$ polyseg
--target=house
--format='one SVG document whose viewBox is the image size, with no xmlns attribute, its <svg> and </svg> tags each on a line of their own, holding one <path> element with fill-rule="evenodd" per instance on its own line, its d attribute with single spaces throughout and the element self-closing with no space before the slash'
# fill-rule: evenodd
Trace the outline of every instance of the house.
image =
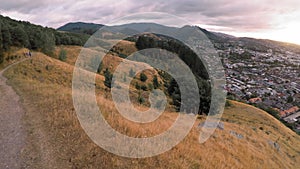
<svg viewBox="0 0 300 169">
<path fill-rule="evenodd" d="M 252 98 L 247 101 L 250 103 L 258 103 L 262 102 L 262 99 L 258 97 L 256 98 Z"/>
<path fill-rule="evenodd" d="M 293 113 L 293 114 L 286 117 L 284 119 L 286 122 L 291 123 L 297 122 L 299 117 L 300 117 L 300 111 L 296 113 Z"/>
<path fill-rule="evenodd" d="M 295 106 L 287 110 L 285 110 L 280 112 L 280 117 L 285 117 L 289 115 L 298 111 L 299 109 L 299 107 Z"/>
</svg>

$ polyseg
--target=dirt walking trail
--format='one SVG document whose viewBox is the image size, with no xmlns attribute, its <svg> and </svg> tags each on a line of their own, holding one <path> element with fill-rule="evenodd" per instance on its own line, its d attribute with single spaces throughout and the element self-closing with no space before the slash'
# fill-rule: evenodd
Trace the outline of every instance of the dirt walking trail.
<svg viewBox="0 0 300 169">
<path fill-rule="evenodd" d="M 13 89 L 13 88 L 5 83 L 7 79 L 3 76 L 3 72 L 16 64 L 17 64 L 27 59 L 25 59 L 8 66 L 4 70 L 0 71 L 0 169 L 18 169 L 23 168 L 21 159 L 20 155 L 25 145 L 26 131 L 22 124 L 22 118 L 25 113 L 20 102 L 20 98 Z"/>
</svg>

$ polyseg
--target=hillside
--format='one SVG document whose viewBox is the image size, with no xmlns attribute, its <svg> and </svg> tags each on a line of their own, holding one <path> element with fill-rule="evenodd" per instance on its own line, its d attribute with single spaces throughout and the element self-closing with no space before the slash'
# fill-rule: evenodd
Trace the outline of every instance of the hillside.
<svg viewBox="0 0 300 169">
<path fill-rule="evenodd" d="M 9 51 L 11 47 L 23 47 L 28 49 L 41 51 L 51 56 L 55 45 L 83 45 L 86 41 L 88 39 L 88 35 L 78 34 L 66 32 L 59 32 L 54 29 L 37 25 L 32 24 L 28 22 L 22 21 L 17 21 L 4 16 L 0 15 L 0 64 L 8 57 L 4 55 Z"/>
<path fill-rule="evenodd" d="M 119 157 L 105 151 L 94 144 L 83 131 L 77 119 L 73 106 L 71 91 L 71 85 L 73 66 L 49 57 L 41 53 L 35 53 L 33 58 L 17 65 L 5 72 L 5 76 L 9 79 L 8 83 L 12 85 L 22 99 L 26 112 L 24 119 L 27 131 L 27 147 L 22 153 L 23 158 L 29 168 L 293 168 L 300 166 L 300 137 L 265 112 L 251 106 L 231 101 L 231 106 L 226 108 L 221 121 L 224 125 L 224 129 L 218 129 L 210 139 L 203 144 L 198 144 L 199 131 L 197 127 L 199 123 L 205 120 L 205 116 L 199 116 L 190 134 L 178 145 L 171 150 L 158 156 L 144 159 L 131 159 Z M 111 100 L 105 94 L 104 77 L 98 74 L 96 79 L 97 91 L 97 101 L 109 123 L 120 132 L 134 137 L 147 136 L 164 131 L 178 115 L 172 112 L 167 112 L 157 121 L 146 125 L 132 123 L 122 118 L 116 111 Z M 72 50 L 76 51 L 79 48 L 70 46 L 67 50 L 70 54 Z"/>
<path fill-rule="evenodd" d="M 92 35 L 93 34 L 99 29 L 105 25 L 99 24 L 89 23 L 79 22 L 75 22 L 73 23 L 68 23 L 58 28 L 57 29 L 57 30 L 62 31 L 70 32 L 75 33 L 80 33 Z"/>
<path fill-rule="evenodd" d="M 300 59 L 300 45 L 261 39 L 256 39 L 243 37 L 239 38 L 219 33 L 211 32 L 201 28 L 197 27 L 186 26 L 181 28 L 169 27 L 157 24 L 149 23 L 133 23 L 129 24 L 116 26 L 111 26 L 110 29 L 116 32 L 122 32 L 132 36 L 126 39 L 135 43 L 136 48 L 139 50 L 150 48 L 157 48 L 164 49 L 179 54 L 178 56 L 190 67 L 194 74 L 202 78 L 202 82 L 198 83 L 199 89 L 206 89 L 201 94 L 201 109 L 198 113 L 208 113 L 209 104 L 209 90 L 203 82 L 208 76 L 201 61 L 197 60 L 194 53 L 179 42 L 167 36 L 163 35 L 172 32 L 183 35 L 193 28 L 200 29 L 211 41 L 218 53 L 223 64 L 227 76 L 226 79 L 227 82 L 226 89 L 230 94 L 230 98 L 250 103 L 252 98 L 256 98 L 260 101 L 252 104 L 267 111 L 294 131 L 300 134 L 300 119 L 296 119 L 298 116 L 295 110 L 287 114 L 283 113 L 300 106 L 300 99 L 299 95 L 300 89 L 300 76 L 299 71 Z M 110 50 L 123 58 L 127 57 L 129 53 L 121 51 L 124 50 L 115 46 Z M 290 120 L 283 120 L 293 114 L 297 115 Z M 111 33 L 110 38 L 114 38 L 120 35 Z M 126 45 L 124 49 L 129 48 Z M 179 100 L 175 98 L 175 102 Z M 104 40 L 106 38 L 103 34 Z M 146 31 L 146 33 L 141 32 Z"/>
</svg>

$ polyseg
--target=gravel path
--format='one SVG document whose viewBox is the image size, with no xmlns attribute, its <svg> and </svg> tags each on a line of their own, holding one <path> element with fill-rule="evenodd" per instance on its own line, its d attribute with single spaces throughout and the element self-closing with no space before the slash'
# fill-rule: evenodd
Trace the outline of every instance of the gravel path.
<svg viewBox="0 0 300 169">
<path fill-rule="evenodd" d="M 26 133 L 23 127 L 22 122 L 22 118 L 25 112 L 24 111 L 19 100 L 19 96 L 16 93 L 12 88 L 12 87 L 6 84 L 7 79 L 3 76 L 3 72 L 14 65 L 25 60 L 22 60 L 11 65 L 6 68 L 0 72 L 0 169 L 18 169 L 23 168 L 21 159 L 20 155 L 25 145 L 25 141 Z"/>
</svg>

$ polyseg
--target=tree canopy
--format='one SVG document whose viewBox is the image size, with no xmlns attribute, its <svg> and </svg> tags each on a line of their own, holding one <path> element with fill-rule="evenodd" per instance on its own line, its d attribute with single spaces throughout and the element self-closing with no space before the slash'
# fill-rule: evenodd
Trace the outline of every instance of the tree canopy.
<svg viewBox="0 0 300 169">
<path fill-rule="evenodd" d="M 89 36 L 80 34 L 56 31 L 55 29 L 44 27 L 32 24 L 28 22 L 21 21 L 17 21 L 0 15 L 0 56 L 12 46 L 21 47 L 25 47 L 29 49 L 35 50 L 39 50 L 45 54 L 52 55 L 55 45 L 78 45 L 83 46 Z"/>
</svg>

